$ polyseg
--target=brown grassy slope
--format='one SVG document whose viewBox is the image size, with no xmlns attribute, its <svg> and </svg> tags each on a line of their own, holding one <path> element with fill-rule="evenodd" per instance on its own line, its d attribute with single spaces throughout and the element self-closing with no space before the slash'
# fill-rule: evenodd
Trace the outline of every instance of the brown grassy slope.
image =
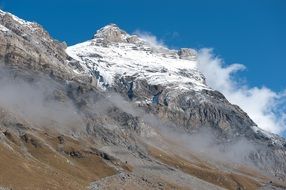
<svg viewBox="0 0 286 190">
<path fill-rule="evenodd" d="M 101 157 L 91 152 L 85 152 L 79 143 L 66 137 L 64 144 L 60 145 L 58 141 L 57 137 L 48 136 L 46 133 L 43 138 L 38 138 L 30 134 L 19 137 L 10 133 L 9 135 L 5 135 L 14 141 L 7 140 L 8 144 L 14 149 L 9 149 L 2 143 L 0 143 L 0 182 L 1 186 L 8 187 L 15 189 L 85 189 L 90 182 L 106 176 L 115 175 L 115 170 L 104 162 Z"/>
<path fill-rule="evenodd" d="M 220 171 L 216 169 L 212 169 L 208 167 L 203 167 L 195 165 L 186 160 L 185 159 L 175 155 L 169 154 L 166 153 L 154 147 L 149 147 L 149 153 L 155 158 L 166 164 L 177 168 L 183 171 L 184 172 L 203 180 L 208 182 L 230 190 L 235 190 L 239 188 L 244 189 L 257 189 L 262 185 L 258 183 L 258 182 L 251 178 L 247 176 L 233 173 L 228 173 Z"/>
</svg>

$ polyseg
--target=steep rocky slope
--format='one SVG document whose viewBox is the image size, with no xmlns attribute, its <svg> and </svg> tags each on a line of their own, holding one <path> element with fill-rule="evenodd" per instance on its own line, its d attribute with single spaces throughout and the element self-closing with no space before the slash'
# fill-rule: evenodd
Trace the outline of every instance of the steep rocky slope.
<svg viewBox="0 0 286 190">
<path fill-rule="evenodd" d="M 284 189 L 286 169 L 284 139 L 260 130 L 240 107 L 230 104 L 221 93 L 213 90 L 206 85 L 204 77 L 196 67 L 196 51 L 191 49 L 171 50 L 150 44 L 136 36 L 128 34 L 114 25 L 109 25 L 99 30 L 92 40 L 67 48 L 65 44 L 52 39 L 40 25 L 22 20 L 11 14 L 0 11 L 0 88 L 0 188 L 23 189 L 115 189 L 119 187 L 123 189 L 253 189 L 264 188 Z"/>
<path fill-rule="evenodd" d="M 68 48 L 67 53 L 81 64 L 83 72 L 97 78 L 97 85 L 101 88 L 107 90 L 114 90 L 128 97 L 134 101 L 140 101 L 140 104 L 148 104 L 159 105 L 160 113 L 166 117 L 187 128 L 211 127 L 218 128 L 229 135 L 238 135 L 245 134 L 252 135 L 252 126 L 256 125 L 239 107 L 230 104 L 222 94 L 209 88 L 205 83 L 205 78 L 198 70 L 196 65 L 196 50 L 188 49 L 179 50 L 178 52 L 161 47 L 156 47 L 141 39 L 136 36 L 131 36 L 114 25 L 108 25 L 98 31 L 95 35 L 94 39 Z"/>
<path fill-rule="evenodd" d="M 237 106 L 230 104 L 222 94 L 209 88 L 205 83 L 204 76 L 198 71 L 196 61 L 196 51 L 191 49 L 171 50 L 159 46 L 155 46 L 135 36 L 131 36 L 112 23 L 96 32 L 94 39 L 68 48 L 67 53 L 81 64 L 82 68 L 80 72 L 85 73 L 97 79 L 97 85 L 101 88 L 107 91 L 116 91 L 127 97 L 134 102 L 162 118 L 172 121 L 178 127 L 180 127 L 189 132 L 203 127 L 214 128 L 218 136 L 219 141 L 227 141 L 241 138 L 245 138 L 259 145 L 267 146 L 272 148 L 262 149 L 250 156 L 254 163 L 262 167 L 266 167 L 276 175 L 284 176 L 285 172 L 285 150 L 284 146 L 285 142 L 282 138 L 266 132 L 259 129 L 246 113 Z"/>
</svg>

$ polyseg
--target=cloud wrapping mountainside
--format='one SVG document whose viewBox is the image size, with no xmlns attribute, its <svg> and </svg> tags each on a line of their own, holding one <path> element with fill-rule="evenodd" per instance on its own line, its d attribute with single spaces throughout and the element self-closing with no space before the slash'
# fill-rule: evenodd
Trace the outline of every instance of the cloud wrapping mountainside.
<svg viewBox="0 0 286 190">
<path fill-rule="evenodd" d="M 198 67 L 201 72 L 205 75 L 208 85 L 217 90 L 223 93 L 231 103 L 239 105 L 254 121 L 259 127 L 267 131 L 278 134 L 282 133 L 286 128 L 286 124 L 285 113 L 283 113 L 283 103 L 285 100 L 285 93 L 277 93 L 266 87 L 250 87 L 245 84 L 239 83 L 237 78 L 233 77 L 233 74 L 246 68 L 245 66 L 240 64 L 233 64 L 224 66 L 223 60 L 219 58 L 214 55 L 211 49 L 201 49 L 198 54 Z"/>
<path fill-rule="evenodd" d="M 224 65 L 223 60 L 214 55 L 212 49 L 205 48 L 198 51 L 198 69 L 205 75 L 207 83 L 210 87 L 223 93 L 230 102 L 239 106 L 249 115 L 260 128 L 273 133 L 282 134 L 286 129 L 286 114 L 285 110 L 286 94 L 286 90 L 283 92 L 275 92 L 265 86 L 259 87 L 250 87 L 246 84 L 240 83 L 238 78 L 234 77 L 234 74 L 245 69 L 246 66 L 239 64 Z M 163 41 L 159 39 L 155 36 L 148 32 L 141 31 L 137 31 L 134 33 L 140 36 L 139 37 L 156 46 L 166 46 Z"/>
</svg>

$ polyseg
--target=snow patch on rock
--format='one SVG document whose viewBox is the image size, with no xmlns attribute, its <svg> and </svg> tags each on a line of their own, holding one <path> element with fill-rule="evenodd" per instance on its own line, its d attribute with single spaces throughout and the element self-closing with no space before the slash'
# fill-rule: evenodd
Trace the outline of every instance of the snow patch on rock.
<svg viewBox="0 0 286 190">
<path fill-rule="evenodd" d="M 173 86 L 177 86 L 176 88 L 188 90 L 196 90 L 209 89 L 206 85 L 202 74 L 198 70 L 196 61 L 181 59 L 179 57 L 164 51 L 154 51 L 146 45 L 138 46 L 138 44 L 121 42 L 117 43 L 111 43 L 106 46 L 100 44 L 95 40 L 91 40 L 86 42 L 72 46 L 67 48 L 66 52 L 70 56 L 81 63 L 85 73 L 89 73 L 91 75 L 97 75 L 101 86 L 109 86 L 114 84 L 115 77 L 119 75 L 132 77 L 136 79 L 143 79 L 147 80 L 148 84 L 154 85 Z"/>
</svg>

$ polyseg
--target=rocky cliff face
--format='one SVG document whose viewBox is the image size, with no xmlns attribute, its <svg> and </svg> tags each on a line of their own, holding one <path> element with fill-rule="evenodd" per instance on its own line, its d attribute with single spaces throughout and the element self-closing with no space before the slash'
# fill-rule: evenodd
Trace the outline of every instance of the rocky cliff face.
<svg viewBox="0 0 286 190">
<path fill-rule="evenodd" d="M 252 127 L 257 125 L 239 107 L 231 104 L 227 100 L 221 93 L 211 89 L 206 85 L 204 77 L 196 67 L 196 51 L 188 48 L 182 48 L 178 52 L 161 47 L 155 47 L 136 36 L 131 36 L 113 24 L 100 29 L 95 35 L 94 39 L 68 48 L 67 53 L 81 64 L 84 69 L 82 72 L 87 74 L 97 79 L 98 87 L 104 90 L 120 92 L 124 96 L 129 97 L 129 99 L 143 106 L 149 106 L 154 112 L 158 112 L 161 116 L 169 119 L 189 130 L 202 127 L 208 127 L 217 128 L 231 137 L 238 135 L 253 135 Z M 132 37 L 137 39 L 133 41 L 126 40 Z"/>
<path fill-rule="evenodd" d="M 204 127 L 216 129 L 222 141 L 244 137 L 256 143 L 275 147 L 281 150 L 272 152 L 267 149 L 266 153 L 256 152 L 251 158 L 255 163 L 261 154 L 270 155 L 267 160 L 273 157 L 279 157 L 279 159 L 274 161 L 277 166 L 284 166 L 284 147 L 285 141 L 277 136 L 273 135 L 267 135 L 259 130 L 256 125 L 246 113 L 237 106 L 230 103 L 220 92 L 213 90 L 206 85 L 204 76 L 199 71 L 196 67 L 196 51 L 188 48 L 182 48 L 178 52 L 161 47 L 155 47 L 136 36 L 131 36 L 137 40 L 131 41 L 127 40 L 132 37 L 117 26 L 113 24 L 105 27 L 97 31 L 93 40 L 67 48 L 67 53 L 81 64 L 84 69 L 83 73 L 85 73 L 97 79 L 97 83 L 100 88 L 106 91 L 115 91 L 120 93 L 140 106 L 164 119 L 171 121 L 176 125 L 189 132 Z M 272 171 L 278 175 L 285 173 L 285 169 L 277 168 Z M 264 166 L 268 167 L 268 161 L 260 159 Z"/>
<path fill-rule="evenodd" d="M 1 11 L 0 14 L 0 24 L 1 28 L 0 39 L 0 44 L 1 48 L 0 55 L 0 59 L 7 64 L 13 65 L 20 69 L 24 68 L 42 72 L 48 74 L 53 77 L 68 80 L 73 80 L 73 78 L 77 77 L 85 82 L 91 80 L 83 76 L 75 76 L 71 68 L 67 66 L 67 60 L 68 56 L 65 51 L 66 44 L 58 41 L 51 38 L 47 31 L 46 31 L 38 24 L 30 22 L 25 21 L 9 13 Z"/>
<path fill-rule="evenodd" d="M 275 135 L 260 130 L 247 114 L 237 106 L 232 104 L 219 92 L 212 89 L 206 85 L 205 78 L 196 67 L 196 51 L 185 47 L 177 51 L 151 44 L 137 36 L 129 34 L 113 24 L 98 30 L 92 40 L 67 48 L 65 44 L 52 39 L 40 25 L 22 20 L 9 13 L 0 11 L 0 57 L 1 63 L 0 82 L 7 93 L 0 93 L 0 136 L 1 151 L 6 155 L 17 153 L 12 163 L 17 165 L 19 161 L 35 167 L 47 167 L 45 171 L 37 171 L 43 180 L 46 176 L 57 183 L 49 188 L 56 189 L 64 184 L 66 188 L 83 189 L 92 181 L 109 175 L 112 176 L 91 184 L 90 188 L 113 188 L 121 184 L 124 189 L 131 189 L 135 187 L 146 189 L 190 188 L 195 189 L 254 189 L 262 187 L 282 188 L 286 178 L 286 155 L 285 140 Z M 211 154 L 221 154 L 229 156 L 226 152 L 235 152 L 239 154 L 247 150 L 240 162 L 233 165 L 233 158 L 217 160 Z M 93 167 L 94 160 L 100 160 L 101 165 L 96 166 L 102 168 L 102 175 L 86 168 Z M 200 148 L 205 141 L 209 141 L 213 150 L 201 148 L 208 154 L 201 154 Z M 238 150 L 237 141 L 242 139 L 250 143 Z M 60 169 L 63 178 L 53 178 L 53 173 Z M 38 188 L 44 188 L 45 181 L 34 181 Z M 28 175 L 30 170 L 21 168 L 22 174 L 15 178 Z M 211 135 L 202 134 L 201 129 L 210 129 Z M 33 112 L 25 102 L 34 103 Z M 0 181 L 0 186 L 14 183 Z M 1 176 L 0 179 L 12 180 L 7 176 Z M 41 97 L 32 100 L 34 93 Z M 47 161 L 43 155 L 51 155 Z M 74 182 L 73 186 L 68 185 L 69 180 Z M 71 169 L 70 166 L 76 166 L 79 170 Z M 247 149 L 249 144 L 255 148 Z M 32 187 L 24 182 L 20 184 Z M 14 94 L 22 94 L 20 98 Z M 249 166 L 255 166 L 253 171 Z M 225 151 L 220 152 L 221 146 Z M 64 179 L 68 182 L 61 184 Z M 27 94 L 24 89 L 29 89 Z M 11 175 L 16 171 L 11 170 Z M 11 98 L 6 98 L 11 94 Z"/>
</svg>

